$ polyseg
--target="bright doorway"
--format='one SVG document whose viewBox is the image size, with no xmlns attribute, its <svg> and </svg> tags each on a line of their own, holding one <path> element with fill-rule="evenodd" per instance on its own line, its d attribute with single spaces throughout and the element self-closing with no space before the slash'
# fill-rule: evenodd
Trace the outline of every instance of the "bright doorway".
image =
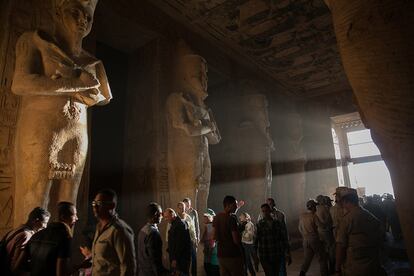
<svg viewBox="0 0 414 276">
<path fill-rule="evenodd" d="M 332 133 L 335 149 L 339 182 L 341 186 L 346 186 L 356 188 L 361 196 L 364 195 L 369 196 L 375 194 L 381 195 L 385 193 L 393 194 L 392 184 L 389 172 L 382 158 L 379 150 L 373 141 L 371 135 L 370 130 L 365 128 L 361 121 L 360 117 L 358 113 L 349 114 L 338 116 L 332 118 Z"/>
</svg>

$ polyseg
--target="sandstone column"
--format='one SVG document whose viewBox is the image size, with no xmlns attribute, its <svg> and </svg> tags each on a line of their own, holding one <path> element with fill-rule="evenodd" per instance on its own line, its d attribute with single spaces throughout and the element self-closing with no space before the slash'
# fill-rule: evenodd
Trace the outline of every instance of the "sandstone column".
<svg viewBox="0 0 414 276">
<path fill-rule="evenodd" d="M 414 54 L 414 1 L 388 0 L 383 1 L 369 0 L 364 1 L 354 0 L 325 0 L 332 13 L 335 31 L 344 67 L 352 87 L 365 125 L 370 128 L 374 141 L 378 146 L 390 172 L 396 197 L 397 207 L 411 264 L 414 265 L 414 206 L 413 202 L 414 186 L 411 182 L 414 178 L 414 172 L 412 165 L 414 154 Z"/>
</svg>

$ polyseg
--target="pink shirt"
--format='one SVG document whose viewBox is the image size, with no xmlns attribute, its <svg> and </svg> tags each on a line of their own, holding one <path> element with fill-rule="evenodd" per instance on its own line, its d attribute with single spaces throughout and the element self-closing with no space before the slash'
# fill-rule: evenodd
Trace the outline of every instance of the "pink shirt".
<svg viewBox="0 0 414 276">
<path fill-rule="evenodd" d="M 7 252 L 10 257 L 10 264 L 12 268 L 17 261 L 17 260 L 21 252 L 24 248 L 35 232 L 31 229 L 29 228 L 25 225 L 22 225 L 10 233 L 9 232 L 8 237 L 9 237 L 18 231 L 22 231 L 21 232 L 14 236 L 7 244 Z M 23 232 L 21 229 L 24 228 Z"/>
</svg>

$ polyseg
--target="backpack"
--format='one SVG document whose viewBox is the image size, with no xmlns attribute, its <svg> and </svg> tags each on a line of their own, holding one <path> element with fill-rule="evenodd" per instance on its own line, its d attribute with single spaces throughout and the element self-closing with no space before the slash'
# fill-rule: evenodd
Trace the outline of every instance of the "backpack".
<svg viewBox="0 0 414 276">
<path fill-rule="evenodd" d="M 20 227 L 22 228 L 18 229 L 13 233 L 12 234 L 13 230 L 8 232 L 1 240 L 0 243 L 0 266 L 2 273 L 2 275 L 6 276 L 10 276 L 14 275 L 11 270 L 10 267 L 10 257 L 7 251 L 7 246 L 10 241 L 16 236 L 20 233 L 27 229 L 25 228 L 27 227 Z"/>
</svg>

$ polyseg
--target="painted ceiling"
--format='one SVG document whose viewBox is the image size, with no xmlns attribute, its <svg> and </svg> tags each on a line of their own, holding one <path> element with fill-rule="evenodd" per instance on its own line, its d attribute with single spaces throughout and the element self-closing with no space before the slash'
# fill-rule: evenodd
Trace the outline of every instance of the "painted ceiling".
<svg viewBox="0 0 414 276">
<path fill-rule="evenodd" d="M 302 97 L 311 97 L 332 93 L 343 92 L 351 89 L 345 76 L 340 59 L 336 43 L 330 12 L 322 0 L 153 0 L 153 3 L 170 15 L 181 20 L 220 44 L 230 48 L 269 75 L 293 94 Z"/>
</svg>

